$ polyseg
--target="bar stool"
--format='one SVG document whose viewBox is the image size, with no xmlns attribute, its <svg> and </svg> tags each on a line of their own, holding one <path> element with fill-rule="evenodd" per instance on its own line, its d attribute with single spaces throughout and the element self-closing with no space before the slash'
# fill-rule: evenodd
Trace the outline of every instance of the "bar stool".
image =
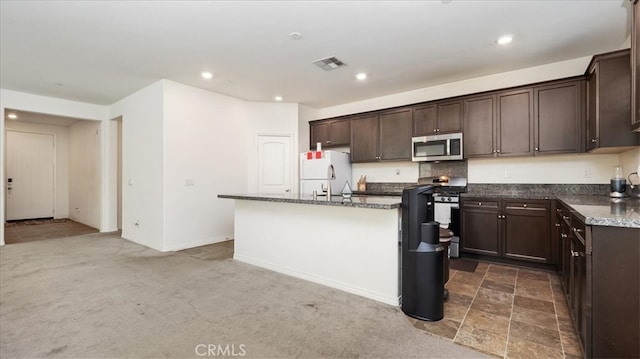
<svg viewBox="0 0 640 359">
<path fill-rule="evenodd" d="M 446 284 L 449 279 L 449 247 L 454 234 L 452 230 L 441 228 L 439 230 L 439 241 L 441 245 L 443 245 L 445 252 L 443 264 L 444 264 L 444 271 L 443 269 L 444 277 L 444 283 Z M 448 291 L 445 287 L 444 292 L 444 299 L 446 300 L 448 297 Z"/>
</svg>

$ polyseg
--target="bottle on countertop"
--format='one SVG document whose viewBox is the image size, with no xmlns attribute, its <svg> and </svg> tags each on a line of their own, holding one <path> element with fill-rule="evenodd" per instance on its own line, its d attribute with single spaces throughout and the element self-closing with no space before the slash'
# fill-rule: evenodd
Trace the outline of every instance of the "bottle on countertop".
<svg viewBox="0 0 640 359">
<path fill-rule="evenodd" d="M 362 175 L 359 180 L 357 184 L 357 190 L 360 192 L 366 192 L 366 175 Z"/>
</svg>

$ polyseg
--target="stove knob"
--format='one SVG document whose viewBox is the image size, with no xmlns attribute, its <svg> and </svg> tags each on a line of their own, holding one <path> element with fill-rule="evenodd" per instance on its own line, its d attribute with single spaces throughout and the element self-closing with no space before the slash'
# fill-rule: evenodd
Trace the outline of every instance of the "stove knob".
<svg viewBox="0 0 640 359">
<path fill-rule="evenodd" d="M 451 202 L 451 197 L 447 197 L 447 201 L 450 202 Z"/>
</svg>

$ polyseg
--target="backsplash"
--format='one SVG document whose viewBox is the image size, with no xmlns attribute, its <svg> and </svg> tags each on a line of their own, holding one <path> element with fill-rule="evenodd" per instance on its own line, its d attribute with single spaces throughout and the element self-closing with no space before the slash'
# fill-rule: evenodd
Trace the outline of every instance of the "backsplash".
<svg viewBox="0 0 640 359">
<path fill-rule="evenodd" d="M 539 195 L 543 196 L 566 195 L 608 195 L 610 191 L 610 184 L 479 184 L 469 183 L 467 190 L 468 193 L 480 195 L 507 195 L 511 196 L 524 195 Z"/>
<path fill-rule="evenodd" d="M 441 176 L 456 177 L 468 177 L 468 168 L 466 159 L 461 161 L 445 161 L 437 163 L 435 162 L 421 162 L 419 168 L 419 177 L 437 177 Z"/>
</svg>

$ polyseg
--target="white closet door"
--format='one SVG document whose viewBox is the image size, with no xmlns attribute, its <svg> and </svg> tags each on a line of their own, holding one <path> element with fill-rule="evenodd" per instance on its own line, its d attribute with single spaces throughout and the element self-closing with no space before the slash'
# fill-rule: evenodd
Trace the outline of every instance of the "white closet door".
<svg viewBox="0 0 640 359">
<path fill-rule="evenodd" d="M 292 169 L 291 158 L 291 136 L 258 135 L 258 189 L 259 193 L 283 193 L 290 192 L 291 188 Z"/>
<path fill-rule="evenodd" d="M 54 202 L 55 144 L 53 135 L 12 131 L 6 131 L 6 186 L 7 220 L 13 220 L 54 217 Z"/>
</svg>

